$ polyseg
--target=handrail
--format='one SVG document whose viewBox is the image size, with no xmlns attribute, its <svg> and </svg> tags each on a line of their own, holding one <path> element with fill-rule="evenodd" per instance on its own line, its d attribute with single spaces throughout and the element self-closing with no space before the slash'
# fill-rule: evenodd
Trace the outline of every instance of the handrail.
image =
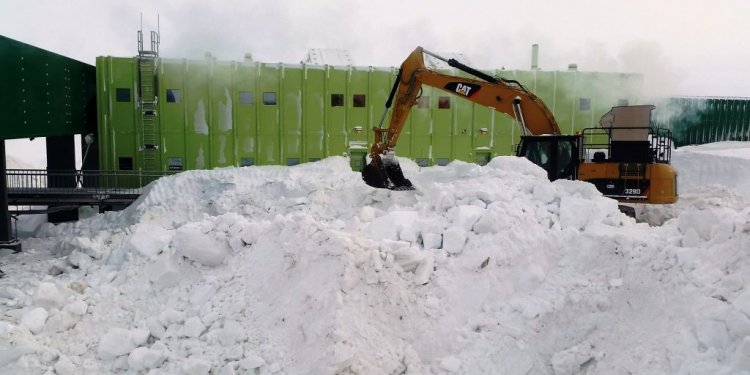
<svg viewBox="0 0 750 375">
<path fill-rule="evenodd" d="M 6 181 L 9 192 L 18 193 L 28 191 L 36 191 L 44 189 L 53 190 L 58 193 L 70 192 L 71 193 L 84 191 L 88 193 L 95 193 L 99 191 L 105 193 L 114 190 L 118 192 L 139 194 L 143 186 L 163 176 L 174 174 L 176 172 L 110 171 L 88 170 L 50 170 L 28 169 L 7 169 L 6 174 Z"/>
</svg>

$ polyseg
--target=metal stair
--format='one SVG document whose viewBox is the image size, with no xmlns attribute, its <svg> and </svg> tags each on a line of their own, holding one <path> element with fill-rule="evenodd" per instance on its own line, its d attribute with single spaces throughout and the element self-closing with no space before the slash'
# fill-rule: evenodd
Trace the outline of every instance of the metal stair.
<svg viewBox="0 0 750 375">
<path fill-rule="evenodd" d="M 145 170 L 153 171 L 161 169 L 158 151 L 159 147 L 158 142 L 158 94 L 158 60 L 159 34 L 151 30 L 151 50 L 145 50 L 143 46 L 143 36 L 142 31 L 138 31 L 138 71 L 139 77 L 138 82 L 139 86 L 138 88 L 139 98 L 138 103 L 141 110 L 140 148 L 142 159 L 141 167 Z"/>
</svg>

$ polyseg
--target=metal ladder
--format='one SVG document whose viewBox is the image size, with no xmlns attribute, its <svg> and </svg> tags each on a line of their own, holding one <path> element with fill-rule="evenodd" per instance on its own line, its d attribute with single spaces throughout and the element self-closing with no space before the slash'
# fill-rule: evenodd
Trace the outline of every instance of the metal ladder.
<svg viewBox="0 0 750 375">
<path fill-rule="evenodd" d="M 140 147 L 142 159 L 141 165 L 144 170 L 160 170 L 161 166 L 159 160 L 158 149 L 159 149 L 157 132 L 158 120 L 158 94 L 157 96 L 158 57 L 159 35 L 157 32 L 151 31 L 151 50 L 144 50 L 143 45 L 143 36 L 142 31 L 138 31 L 138 71 L 139 77 L 138 82 L 139 104 L 141 111 L 141 138 Z"/>
</svg>

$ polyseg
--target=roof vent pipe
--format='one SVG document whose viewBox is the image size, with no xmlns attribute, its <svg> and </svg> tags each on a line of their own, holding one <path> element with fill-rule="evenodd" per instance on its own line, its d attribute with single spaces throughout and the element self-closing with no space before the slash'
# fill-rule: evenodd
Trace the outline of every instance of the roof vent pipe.
<svg viewBox="0 0 750 375">
<path fill-rule="evenodd" d="M 531 70 L 537 70 L 539 69 L 538 64 L 538 59 L 539 45 L 537 44 L 533 44 L 532 47 L 531 68 Z"/>
</svg>

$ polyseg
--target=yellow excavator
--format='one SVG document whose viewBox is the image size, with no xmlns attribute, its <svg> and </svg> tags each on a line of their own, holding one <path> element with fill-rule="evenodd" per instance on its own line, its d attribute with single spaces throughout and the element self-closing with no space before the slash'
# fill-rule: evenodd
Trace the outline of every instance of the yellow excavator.
<svg viewBox="0 0 750 375">
<path fill-rule="evenodd" d="M 411 108 L 416 104 L 422 85 L 430 86 L 488 107 L 512 117 L 521 129 L 520 143 L 516 146 L 516 155 L 524 157 L 546 170 L 550 180 L 565 179 L 586 181 L 595 185 L 602 194 L 624 203 L 670 204 L 677 201 L 677 173 L 671 165 L 671 133 L 666 129 L 655 129 L 649 124 L 653 105 L 618 106 L 613 108 L 602 117 L 598 128 L 588 128 L 574 135 L 562 135 L 553 115 L 541 99 L 529 91 L 518 81 L 494 77 L 452 59 L 447 59 L 418 47 L 403 61 L 386 104 L 386 108 L 377 127 L 373 127 L 375 140 L 369 152 L 370 162 L 362 169 L 362 178 L 370 186 L 395 190 L 414 190 L 413 184 L 404 176 L 394 152 L 399 137 Z M 450 66 L 472 75 L 478 79 L 447 75 L 426 67 L 423 60 L 426 54 L 445 62 Z M 386 114 L 395 100 L 388 128 L 382 127 Z"/>
</svg>

